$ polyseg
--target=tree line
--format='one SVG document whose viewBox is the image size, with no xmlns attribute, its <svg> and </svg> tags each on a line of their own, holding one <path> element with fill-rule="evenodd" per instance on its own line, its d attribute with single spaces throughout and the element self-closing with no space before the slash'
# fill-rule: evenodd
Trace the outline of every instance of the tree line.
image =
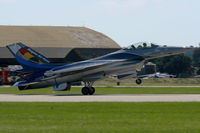
<svg viewBox="0 0 200 133">
<path fill-rule="evenodd" d="M 200 75 L 200 47 L 199 49 L 195 49 L 191 54 L 189 57 L 187 54 L 172 55 L 173 56 L 164 57 L 156 59 L 153 59 L 149 61 L 152 62 L 156 64 L 157 66 L 157 71 L 162 73 L 166 73 L 176 75 L 176 77 L 191 77 L 196 75 Z"/>
</svg>

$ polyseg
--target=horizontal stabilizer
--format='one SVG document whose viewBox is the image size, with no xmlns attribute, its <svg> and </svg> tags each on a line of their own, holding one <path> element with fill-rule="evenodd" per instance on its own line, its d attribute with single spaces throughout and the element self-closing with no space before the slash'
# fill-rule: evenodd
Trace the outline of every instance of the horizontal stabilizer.
<svg viewBox="0 0 200 133">
<path fill-rule="evenodd" d="M 13 86 L 27 86 L 39 83 L 40 82 L 31 82 L 19 81 L 20 82 L 16 82 Z"/>
</svg>

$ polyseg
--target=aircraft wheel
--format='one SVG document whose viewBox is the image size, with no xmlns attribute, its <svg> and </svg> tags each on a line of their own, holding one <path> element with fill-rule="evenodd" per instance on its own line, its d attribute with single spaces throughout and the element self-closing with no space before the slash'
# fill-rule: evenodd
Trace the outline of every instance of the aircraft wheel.
<svg viewBox="0 0 200 133">
<path fill-rule="evenodd" d="M 136 84 L 140 85 L 142 82 L 142 80 L 140 79 L 136 79 Z"/>
<path fill-rule="evenodd" d="M 90 90 L 88 87 L 83 87 L 81 91 L 83 95 L 88 95 Z"/>
<path fill-rule="evenodd" d="M 89 89 L 89 95 L 93 95 L 95 93 L 95 89 L 96 88 L 92 87 L 90 88 Z"/>
</svg>

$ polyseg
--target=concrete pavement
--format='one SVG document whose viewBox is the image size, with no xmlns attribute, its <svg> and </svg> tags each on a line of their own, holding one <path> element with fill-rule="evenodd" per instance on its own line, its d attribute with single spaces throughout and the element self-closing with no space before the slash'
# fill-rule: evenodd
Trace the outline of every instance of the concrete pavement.
<svg viewBox="0 0 200 133">
<path fill-rule="evenodd" d="M 0 102 L 200 102 L 200 94 L 139 94 L 121 95 L 95 95 L 91 96 L 73 95 L 20 95 L 4 94 L 0 94 Z"/>
</svg>

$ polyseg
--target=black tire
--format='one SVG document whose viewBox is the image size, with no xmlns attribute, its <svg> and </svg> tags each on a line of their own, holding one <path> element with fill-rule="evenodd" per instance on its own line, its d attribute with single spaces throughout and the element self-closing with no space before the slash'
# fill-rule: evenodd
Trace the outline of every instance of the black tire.
<svg viewBox="0 0 200 133">
<path fill-rule="evenodd" d="M 89 89 L 89 95 L 93 95 L 95 93 L 95 89 L 96 88 L 92 87 L 90 88 Z"/>
<path fill-rule="evenodd" d="M 83 87 L 81 91 L 83 95 L 88 95 L 90 90 L 89 89 L 88 87 Z"/>
<path fill-rule="evenodd" d="M 142 82 L 142 80 L 140 79 L 136 79 L 136 84 L 140 85 Z"/>
</svg>

